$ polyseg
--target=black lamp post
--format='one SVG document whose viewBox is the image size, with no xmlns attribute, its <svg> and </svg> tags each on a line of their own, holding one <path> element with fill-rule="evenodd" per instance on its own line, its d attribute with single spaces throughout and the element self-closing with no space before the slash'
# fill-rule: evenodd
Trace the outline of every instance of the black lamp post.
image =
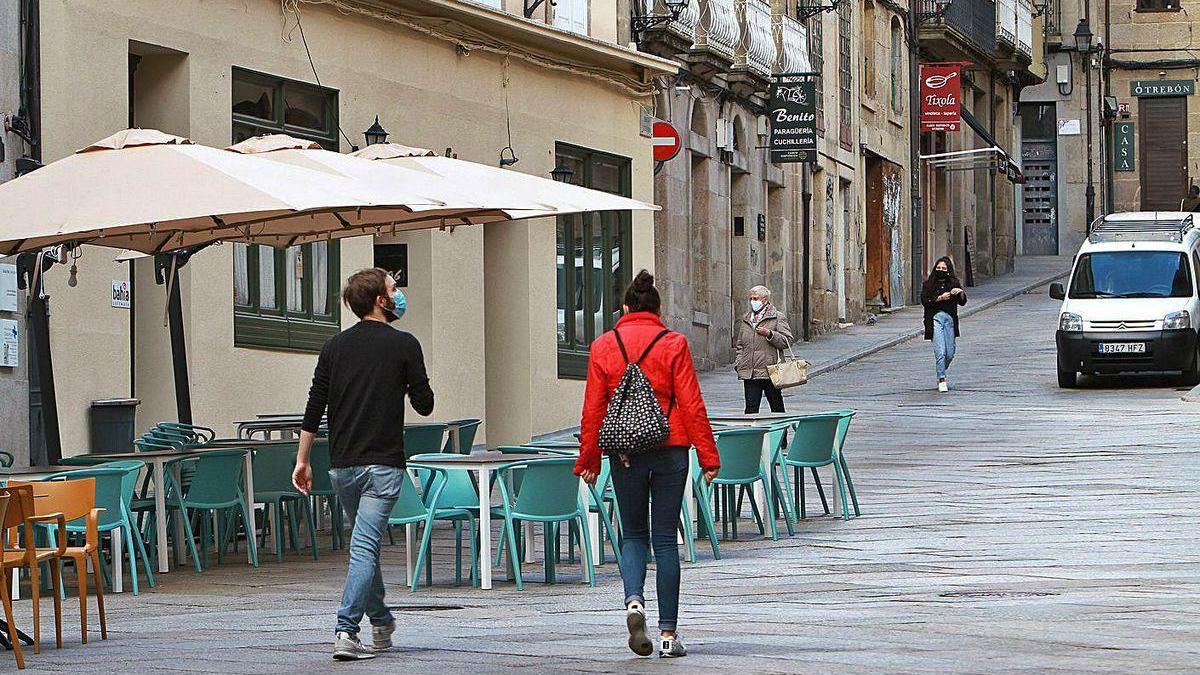
<svg viewBox="0 0 1200 675">
<path fill-rule="evenodd" d="M 550 173 L 551 177 L 557 182 L 564 183 L 569 183 L 574 176 L 574 172 L 571 168 L 560 162 Z"/>
<path fill-rule="evenodd" d="M 665 0 L 664 4 L 668 14 L 655 14 L 649 11 L 643 15 L 637 14 L 637 7 L 642 3 L 634 1 L 633 6 L 633 14 L 631 18 L 631 33 L 634 42 L 640 42 L 640 34 L 648 30 L 668 24 L 679 19 L 684 10 L 686 10 L 690 0 Z"/>
<path fill-rule="evenodd" d="M 1082 73 L 1085 79 L 1086 142 L 1087 164 L 1086 177 L 1087 183 L 1085 193 L 1086 227 L 1089 234 L 1095 215 L 1095 194 L 1092 157 L 1093 151 L 1093 112 L 1090 81 L 1091 55 L 1093 51 L 1093 35 L 1087 16 L 1080 19 L 1074 34 L 1076 50 L 1080 54 Z"/>
<path fill-rule="evenodd" d="M 364 133 L 367 146 L 385 143 L 389 134 L 384 129 L 380 124 L 378 116 L 376 116 L 373 124 Z"/>
</svg>

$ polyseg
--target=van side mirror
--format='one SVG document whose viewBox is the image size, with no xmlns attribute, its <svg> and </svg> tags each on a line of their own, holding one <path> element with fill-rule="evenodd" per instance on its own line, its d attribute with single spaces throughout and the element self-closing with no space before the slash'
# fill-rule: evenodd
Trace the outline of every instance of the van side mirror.
<svg viewBox="0 0 1200 675">
<path fill-rule="evenodd" d="M 1049 290 L 1049 294 L 1052 299 L 1059 300 L 1064 300 L 1066 296 L 1064 285 L 1058 281 L 1050 285 Z"/>
</svg>

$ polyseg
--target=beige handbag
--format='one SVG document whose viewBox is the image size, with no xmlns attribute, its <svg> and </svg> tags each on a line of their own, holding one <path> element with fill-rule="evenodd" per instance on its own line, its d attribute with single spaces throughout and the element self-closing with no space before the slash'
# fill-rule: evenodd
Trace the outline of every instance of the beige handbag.
<svg viewBox="0 0 1200 675">
<path fill-rule="evenodd" d="M 784 353 L 780 350 L 780 362 L 767 366 L 767 371 L 772 384 L 779 390 L 806 384 L 808 380 L 808 361 L 797 359 L 789 341 L 787 350 L 789 358 L 785 357 Z"/>
</svg>

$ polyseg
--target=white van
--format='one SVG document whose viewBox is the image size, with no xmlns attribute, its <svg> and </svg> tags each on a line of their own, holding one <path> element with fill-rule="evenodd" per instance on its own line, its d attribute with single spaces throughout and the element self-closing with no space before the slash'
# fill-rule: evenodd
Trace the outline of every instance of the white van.
<svg viewBox="0 0 1200 675">
<path fill-rule="evenodd" d="M 1200 326 L 1200 228 L 1196 228 L 1191 212 L 1133 212 L 1108 215 L 1097 222 L 1076 256 L 1067 288 L 1060 283 L 1051 284 L 1050 296 L 1063 301 L 1056 337 L 1059 387 L 1075 387 L 1078 373 L 1103 373 L 1180 371 L 1188 385 L 1200 384 L 1197 331 Z"/>
</svg>

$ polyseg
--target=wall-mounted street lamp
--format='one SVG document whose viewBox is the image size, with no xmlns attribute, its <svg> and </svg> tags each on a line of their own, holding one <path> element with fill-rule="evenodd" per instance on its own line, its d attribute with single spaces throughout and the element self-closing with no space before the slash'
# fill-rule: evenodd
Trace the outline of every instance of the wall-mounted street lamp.
<svg viewBox="0 0 1200 675">
<path fill-rule="evenodd" d="M 638 14 L 637 9 L 641 2 L 634 0 L 631 21 L 631 35 L 634 42 L 640 42 L 640 34 L 645 31 L 665 25 L 677 20 L 689 4 L 690 0 L 663 0 L 667 14 L 656 14 L 649 12 L 643 15 Z"/>
<path fill-rule="evenodd" d="M 1091 224 L 1095 219 L 1095 193 L 1092 156 L 1093 152 L 1093 105 L 1091 91 L 1091 54 L 1095 51 L 1100 51 L 1100 46 L 1093 47 L 1093 34 L 1087 17 L 1083 17 L 1079 22 L 1073 34 L 1076 50 L 1080 55 L 1081 68 L 1085 81 L 1086 146 L 1087 162 L 1085 200 L 1086 222 L 1090 231 Z"/>
<path fill-rule="evenodd" d="M 569 183 L 574 175 L 574 171 L 564 163 L 560 162 L 550 173 L 551 177 L 557 182 L 564 183 Z"/>
<path fill-rule="evenodd" d="M 837 11 L 842 0 L 829 0 L 828 4 L 823 3 L 822 0 L 800 0 L 797 9 L 797 19 L 802 22 L 806 22 L 809 19 L 823 12 L 830 11 L 830 12 Z M 947 0 L 946 4 L 949 4 Z"/>
<path fill-rule="evenodd" d="M 385 143 L 389 134 L 384 129 L 380 124 L 378 116 L 376 116 L 373 124 L 364 133 L 367 146 Z"/>
</svg>

